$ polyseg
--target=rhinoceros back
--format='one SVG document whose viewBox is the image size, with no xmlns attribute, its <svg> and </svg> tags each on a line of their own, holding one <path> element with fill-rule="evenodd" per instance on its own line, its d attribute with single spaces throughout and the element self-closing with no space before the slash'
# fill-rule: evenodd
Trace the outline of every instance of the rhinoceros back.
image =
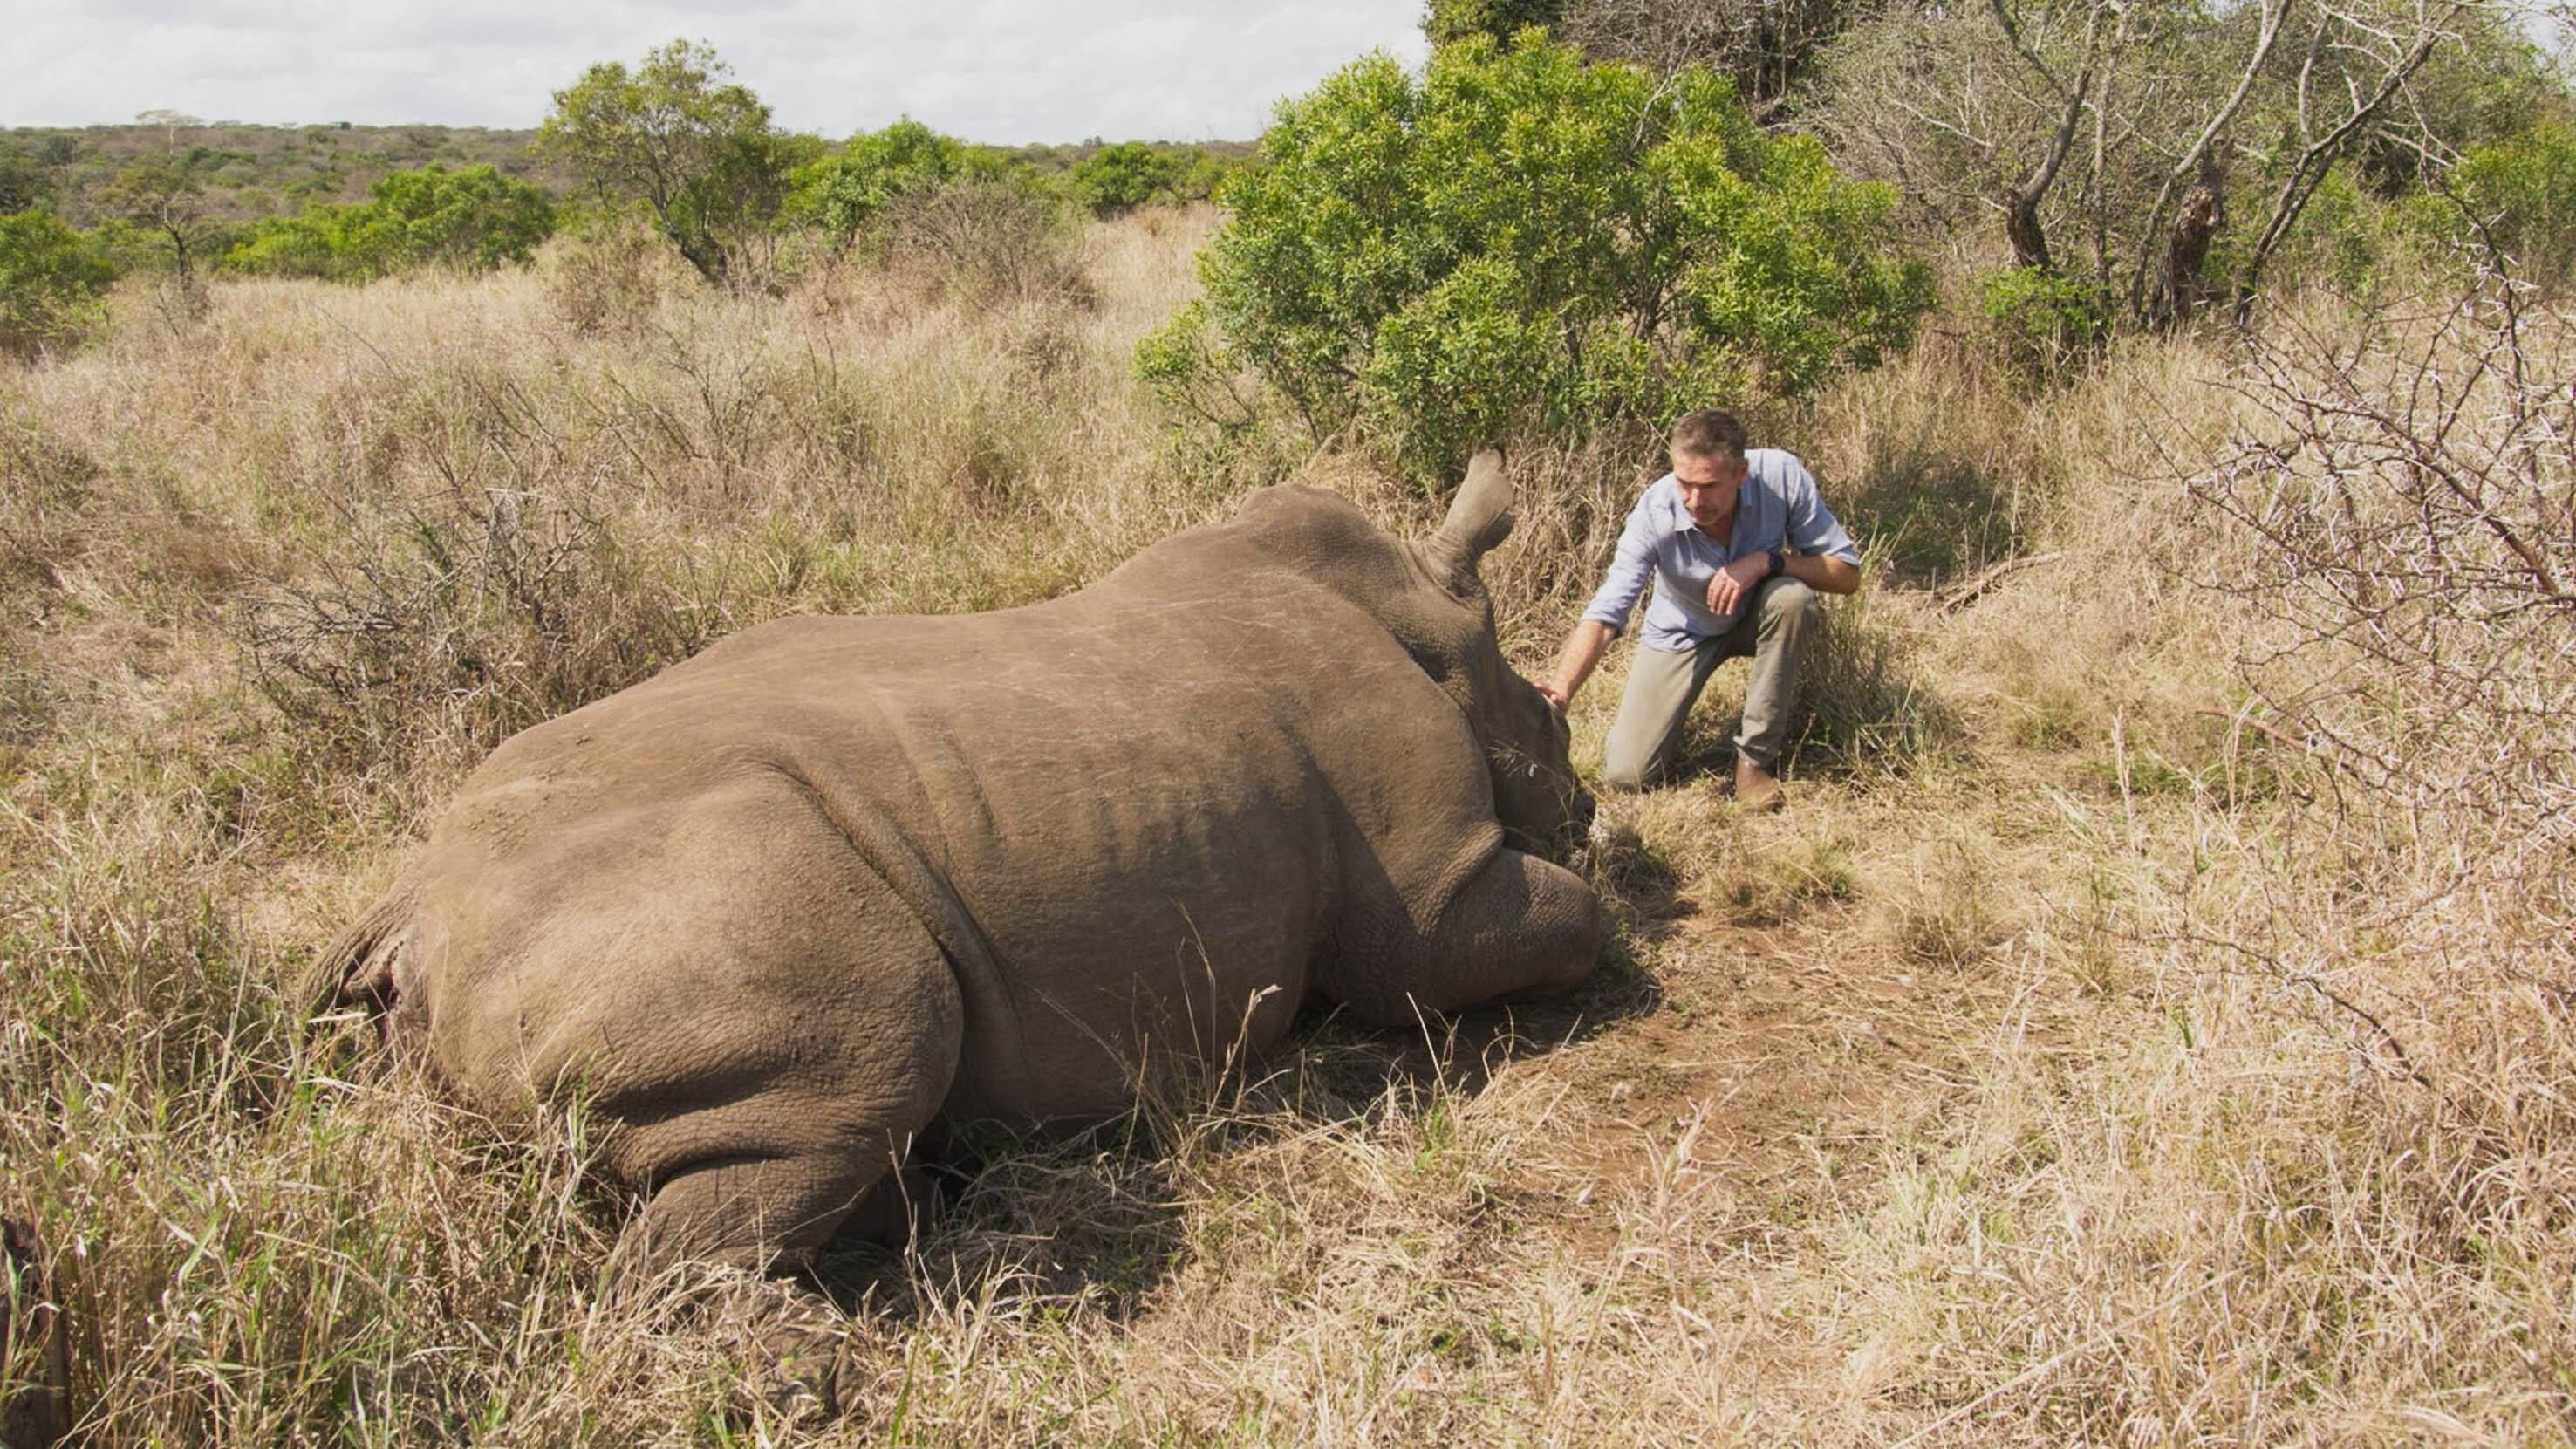
<svg viewBox="0 0 2576 1449">
<path fill-rule="evenodd" d="M 1032 608 L 956 617 L 795 618 L 747 631 L 655 679 L 513 738 L 471 780 L 432 844 L 474 878 L 452 883 L 509 903 L 445 923 L 448 976 L 474 975 L 473 954 L 522 964 L 537 947 L 510 914 L 543 915 L 544 891 L 518 888 L 531 874 L 655 896 L 654 852 L 639 849 L 628 881 L 548 866 L 588 837 L 614 837 L 613 821 L 688 821 L 692 795 L 752 787 L 806 796 L 938 941 L 965 999 L 964 1047 L 945 1115 L 1037 1119 L 1114 1113 L 1159 1052 L 1214 1056 L 1277 1038 L 1304 997 L 1328 930 L 1354 818 L 1391 811 L 1368 757 L 1402 758 L 1410 735 L 1458 730 L 1454 709 L 1386 633 L 1333 593 L 1239 551 L 1233 567 L 1126 570 L 1092 589 Z M 487 1038 L 575 1040 L 613 1049 L 614 1031 L 566 1037 L 553 1018 L 580 1008 L 585 970 L 613 991 L 614 963 L 571 963 L 572 978 L 541 990 L 484 975 L 479 1005 L 449 1013 Z M 452 1061 L 495 1061 L 506 1044 L 488 1040 Z"/>
</svg>

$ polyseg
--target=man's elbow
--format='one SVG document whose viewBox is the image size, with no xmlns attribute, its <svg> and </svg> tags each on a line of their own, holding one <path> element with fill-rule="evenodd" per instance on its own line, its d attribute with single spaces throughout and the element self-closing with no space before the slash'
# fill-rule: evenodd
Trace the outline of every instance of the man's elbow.
<svg viewBox="0 0 2576 1449">
<path fill-rule="evenodd" d="M 1860 586 L 1862 571 L 1858 564 L 1838 557 L 1826 556 L 1823 560 L 1823 576 L 1816 585 L 1819 592 L 1836 595 L 1848 595 L 1856 592 Z"/>
</svg>

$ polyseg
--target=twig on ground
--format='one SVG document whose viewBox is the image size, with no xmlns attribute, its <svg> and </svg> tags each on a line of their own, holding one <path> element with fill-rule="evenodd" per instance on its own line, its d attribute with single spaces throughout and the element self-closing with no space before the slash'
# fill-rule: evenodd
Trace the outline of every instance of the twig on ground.
<svg viewBox="0 0 2576 1449">
<path fill-rule="evenodd" d="M 2067 555 L 2062 551 L 2052 551 L 2007 560 L 1987 569 L 1971 579 L 1935 592 L 1934 597 L 1944 613 L 1956 613 L 1983 596 L 2004 579 L 2021 570 L 2062 560 Z"/>
</svg>

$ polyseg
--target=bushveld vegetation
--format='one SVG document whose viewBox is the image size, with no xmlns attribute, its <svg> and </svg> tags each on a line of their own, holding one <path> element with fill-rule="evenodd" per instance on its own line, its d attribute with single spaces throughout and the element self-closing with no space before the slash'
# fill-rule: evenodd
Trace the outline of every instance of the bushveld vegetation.
<svg viewBox="0 0 2576 1449">
<path fill-rule="evenodd" d="M 318 277 L 356 283 L 415 268 L 480 269 L 527 262 L 560 223 L 589 238 L 646 225 L 713 284 L 778 291 L 819 261 L 861 246 L 879 255 L 908 243 L 953 248 L 958 216 L 1012 215 L 1024 237 L 1052 255 L 1074 210 L 1109 217 L 1145 205 L 1179 206 L 1207 199 L 1240 148 L 1134 142 L 1006 147 L 969 144 L 907 119 L 839 143 L 774 126 L 767 106 L 707 46 L 678 40 L 649 52 L 638 66 L 602 62 L 555 95 L 553 111 L 535 132 L 454 132 L 438 127 L 402 128 L 398 137 L 329 126 L 286 132 L 150 111 L 146 126 L 0 134 L 0 307 L 0 348 L 21 354 L 77 346 L 105 316 L 90 302 L 121 274 L 153 277 L 163 317 L 185 323 L 203 312 L 206 274 Z M 270 172 L 299 165 L 313 172 L 277 193 Z M 389 164 L 400 157 L 431 157 L 413 168 Z"/>
<path fill-rule="evenodd" d="M 909 132 L 844 167 L 813 160 L 779 206 L 853 205 L 803 266 L 713 287 L 657 228 L 598 218 L 545 242 L 532 268 L 410 271 L 358 285 L 217 273 L 193 316 L 139 278 L 96 296 L 88 338 L 0 370 L 0 1197 L 49 1247 L 87 1442 L 1837 1442 L 2559 1442 L 2576 1435 L 2576 1115 L 2569 810 L 2576 785 L 2576 471 L 2561 227 L 2568 184 L 2562 99 L 2542 71 L 2515 115 L 2441 133 L 2434 162 L 2383 174 L 2358 126 L 2257 278 L 2255 310 L 2103 306 L 2095 252 L 2026 265 L 1990 209 L 1947 218 L 1902 184 L 1889 202 L 1939 295 L 1907 337 L 1743 399 L 1760 435 L 1804 454 L 1871 559 L 1865 592 L 1837 605 L 1785 816 L 1742 817 L 1706 777 L 1606 807 L 1587 861 L 1618 926 L 1600 975 L 1572 1000 L 1386 1036 L 1317 1020 L 1283 1058 L 1151 1087 L 1134 1116 L 1075 1140 L 981 1140 L 910 1251 L 837 1250 L 819 1267 L 869 1389 L 847 1421 L 804 1422 L 758 1393 L 747 1324 L 798 1308 L 789 1286 L 676 1282 L 654 1300 L 607 1298 L 598 1275 L 619 1219 L 577 1114 L 529 1145 L 378 1071 L 355 1031 L 308 1041 L 287 982 L 385 880 L 457 779 L 499 738 L 779 613 L 983 609 L 1050 597 L 1280 478 L 1336 486 L 1398 529 L 1438 516 L 1413 413 L 1366 410 L 1365 367 L 1312 410 L 1257 351 L 1285 289 L 1229 314 L 1217 282 L 1261 226 L 1315 223 L 1262 191 L 1367 150 L 1290 144 L 1331 106 L 1310 96 L 1232 207 L 1038 220 Z M 1522 524 L 1488 568 L 1511 655 L 1538 669 L 1592 585 L 1671 399 L 1576 414 L 1535 391 L 1490 419 L 1515 441 Z M 1822 115 L 1833 97 L 1744 77 L 1849 75 L 1841 21 L 1796 62 L 1722 49 L 1734 10 L 1594 2 L 1554 16 L 1575 37 L 1671 37 L 1768 115 Z M 1547 41 L 1462 35 L 1441 64 L 1461 92 L 1501 75 L 1615 89 Z M 2419 78 L 2508 72 L 2511 59 L 2454 45 L 2415 69 L 2422 115 L 2494 116 Z M 1994 10 L 2042 55 L 2089 22 L 2074 6 Z M 1595 763 L 1617 679 L 1577 701 L 1577 761 Z M 1367 62 L 1332 84 L 1423 100 L 1427 87 Z M 1869 173 L 1865 156 L 1827 146 L 1817 196 Z M 1702 714 L 1695 757 L 1716 764 L 1731 673 Z M 2263 159 L 2235 122 L 2209 148 L 2239 177 Z M 1202 308 L 1183 390 L 1169 321 Z M 2230 237 L 2200 276 L 2240 278 Z"/>
</svg>

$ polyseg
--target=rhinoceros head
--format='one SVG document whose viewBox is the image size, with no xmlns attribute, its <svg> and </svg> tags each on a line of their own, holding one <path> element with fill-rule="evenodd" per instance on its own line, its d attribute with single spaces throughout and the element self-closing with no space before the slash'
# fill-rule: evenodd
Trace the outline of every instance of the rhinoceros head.
<svg viewBox="0 0 2576 1449">
<path fill-rule="evenodd" d="M 1261 490 L 1247 500 L 1247 512 L 1276 527 L 1265 534 L 1266 546 L 1289 553 L 1296 569 L 1359 604 L 1407 649 L 1416 663 L 1456 702 L 1489 763 L 1495 813 L 1516 848 L 1559 855 L 1589 826 L 1594 804 L 1571 770 L 1566 723 L 1541 694 L 1508 666 L 1498 648 L 1491 600 L 1476 571 L 1480 558 L 1509 534 L 1513 493 L 1498 453 L 1489 450 L 1474 459 L 1442 526 L 1429 537 L 1408 543 L 1378 528 L 1350 502 L 1326 490 L 1294 486 Z"/>
<path fill-rule="evenodd" d="M 1520 848 L 1558 855 L 1575 843 L 1591 822 L 1595 803 L 1572 772 L 1567 722 L 1542 694 L 1504 661 L 1498 646 L 1491 600 L 1477 572 L 1478 561 L 1511 532 L 1514 491 L 1505 474 L 1500 453 L 1490 449 L 1475 456 L 1439 530 L 1413 547 L 1434 598 L 1424 612 L 1446 624 L 1421 641 L 1409 641 L 1417 658 L 1459 701 L 1488 755 L 1498 819 Z"/>
</svg>

